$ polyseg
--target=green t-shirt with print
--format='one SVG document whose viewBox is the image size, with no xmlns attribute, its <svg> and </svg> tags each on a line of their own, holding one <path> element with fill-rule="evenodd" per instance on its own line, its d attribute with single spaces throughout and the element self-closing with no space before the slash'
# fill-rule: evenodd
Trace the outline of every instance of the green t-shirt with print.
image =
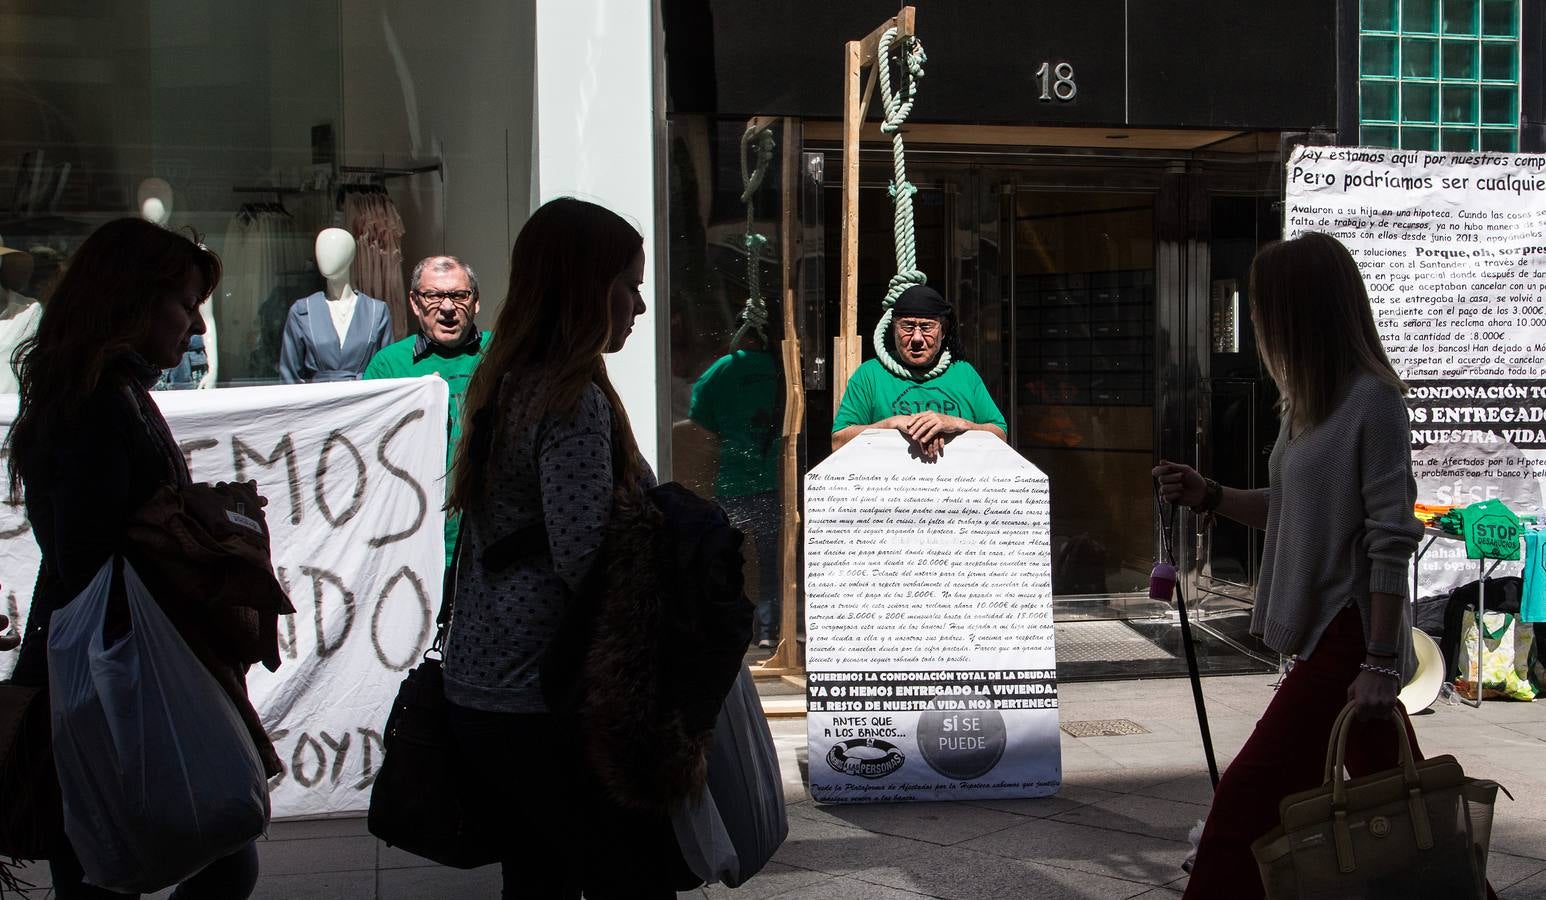
<svg viewBox="0 0 1546 900">
<path fill-rule="evenodd" d="M 980 376 L 970 364 L 964 361 L 956 361 L 937 377 L 921 382 L 898 377 L 885 368 L 878 360 L 872 359 L 861 364 L 849 381 L 832 426 L 833 433 L 855 425 L 870 425 L 897 415 L 915 415 L 930 411 L 961 418 L 976 424 L 994 424 L 1007 435 L 1006 423 Z"/>
<path fill-rule="evenodd" d="M 781 423 L 776 417 L 780 381 L 772 354 L 761 351 L 737 350 L 716 360 L 693 385 L 689 415 L 690 419 L 719 437 L 719 461 L 714 493 L 720 497 L 740 497 L 777 489 Z"/>
</svg>

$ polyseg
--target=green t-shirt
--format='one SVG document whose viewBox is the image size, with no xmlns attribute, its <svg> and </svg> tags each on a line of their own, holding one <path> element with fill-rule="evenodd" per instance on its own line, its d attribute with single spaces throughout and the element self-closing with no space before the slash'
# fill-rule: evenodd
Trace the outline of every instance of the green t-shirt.
<svg viewBox="0 0 1546 900">
<path fill-rule="evenodd" d="M 446 467 L 448 472 L 462 432 L 462 404 L 471 377 L 488 345 L 491 333 L 482 332 L 477 347 L 448 351 L 425 344 L 420 347 L 421 336 L 411 336 L 388 345 L 374 355 L 362 374 L 362 379 L 411 378 L 434 374 L 446 381 L 449 389 L 448 419 L 447 423 L 448 441 Z M 445 526 L 446 558 L 449 565 L 459 528 L 459 517 L 447 514 Z"/>
<path fill-rule="evenodd" d="M 777 489 L 781 423 L 776 420 L 777 398 L 780 382 L 772 354 L 761 351 L 737 350 L 715 361 L 693 385 L 689 415 L 691 420 L 718 436 L 720 441 L 718 473 L 715 482 L 716 497 L 739 497 Z"/>
<path fill-rule="evenodd" d="M 964 361 L 955 361 L 939 376 L 923 382 L 898 377 L 885 368 L 878 360 L 872 359 L 863 363 L 850 378 L 832 427 L 833 434 L 854 425 L 870 425 L 897 415 L 915 415 L 928 411 L 961 418 L 976 424 L 992 424 L 1007 433 L 1006 423 L 980 376 L 970 364 Z"/>
</svg>

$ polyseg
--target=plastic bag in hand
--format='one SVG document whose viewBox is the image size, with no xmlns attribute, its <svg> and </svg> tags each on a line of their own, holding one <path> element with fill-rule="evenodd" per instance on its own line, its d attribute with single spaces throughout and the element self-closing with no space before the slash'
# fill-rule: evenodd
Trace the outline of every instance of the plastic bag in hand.
<svg viewBox="0 0 1546 900">
<path fill-rule="evenodd" d="M 788 828 L 780 768 L 774 743 L 752 677 L 743 665 L 738 680 L 725 699 L 715 726 L 707 763 L 707 785 L 700 798 L 681 803 L 671 817 L 680 850 L 691 871 L 706 882 L 736 887 L 745 883 L 766 865 L 787 836 Z"/>
<path fill-rule="evenodd" d="M 48 661 L 53 743 L 63 803 L 65 831 L 90 883 L 121 892 L 152 892 L 184 880 L 208 864 L 245 846 L 265 830 L 270 811 L 266 779 L 256 749 L 234 706 L 174 628 L 127 561 L 122 568 L 130 625 L 127 633 L 108 644 L 103 636 L 113 578 L 113 560 L 109 560 L 80 595 L 53 615 L 49 628 Z"/>
</svg>

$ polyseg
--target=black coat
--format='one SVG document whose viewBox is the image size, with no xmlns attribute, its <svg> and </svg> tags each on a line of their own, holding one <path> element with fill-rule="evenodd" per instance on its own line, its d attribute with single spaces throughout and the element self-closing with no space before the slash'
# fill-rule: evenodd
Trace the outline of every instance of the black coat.
<svg viewBox="0 0 1546 900">
<path fill-rule="evenodd" d="M 163 484 L 177 484 L 177 473 L 164 445 L 146 423 L 131 393 L 139 373 L 125 363 L 107 372 L 98 388 L 30 459 L 20 461 L 27 517 L 43 555 L 21 649 L 12 680 L 19 684 L 42 685 L 47 683 L 46 647 L 48 626 L 53 612 L 72 600 L 89 584 L 105 561 L 123 551 L 129 517 Z"/>
</svg>

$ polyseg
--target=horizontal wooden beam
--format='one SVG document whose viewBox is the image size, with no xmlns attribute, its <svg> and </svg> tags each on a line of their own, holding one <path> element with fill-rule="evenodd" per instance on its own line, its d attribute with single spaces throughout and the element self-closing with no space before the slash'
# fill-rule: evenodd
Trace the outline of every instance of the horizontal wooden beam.
<svg viewBox="0 0 1546 900">
<path fill-rule="evenodd" d="M 860 41 L 860 64 L 867 67 L 875 62 L 879 44 L 886 31 L 894 27 L 898 29 L 898 42 L 916 35 L 916 9 L 911 6 L 905 6 L 898 14 L 881 25 Z"/>
</svg>

